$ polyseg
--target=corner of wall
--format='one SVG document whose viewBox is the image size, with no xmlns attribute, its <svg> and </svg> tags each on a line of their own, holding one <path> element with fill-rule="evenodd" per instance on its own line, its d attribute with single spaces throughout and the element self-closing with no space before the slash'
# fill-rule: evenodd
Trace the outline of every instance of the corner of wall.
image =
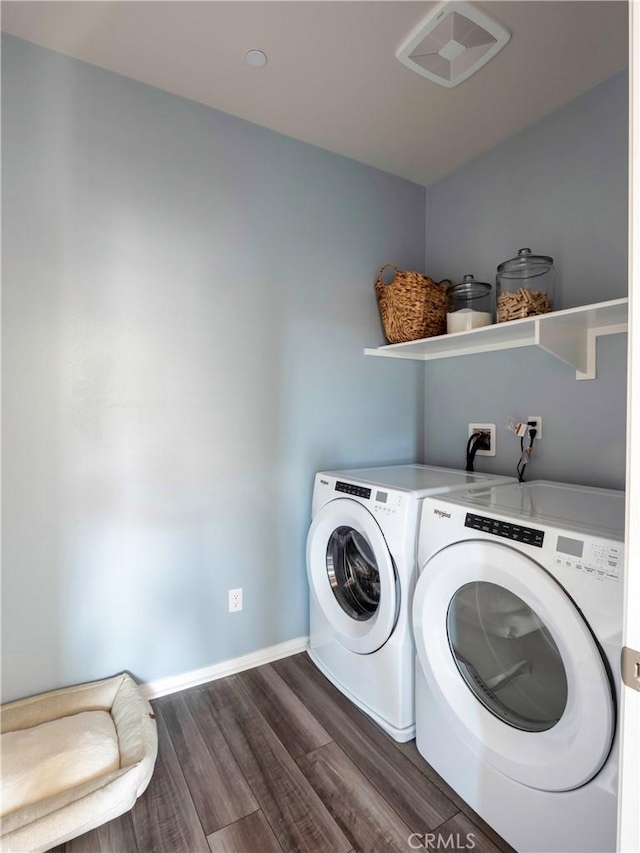
<svg viewBox="0 0 640 853">
<path fill-rule="evenodd" d="M 429 244 L 428 240 L 429 228 L 429 189 L 427 186 L 425 189 L 425 223 L 424 246 L 424 269 L 427 270 L 428 252 Z"/>
</svg>

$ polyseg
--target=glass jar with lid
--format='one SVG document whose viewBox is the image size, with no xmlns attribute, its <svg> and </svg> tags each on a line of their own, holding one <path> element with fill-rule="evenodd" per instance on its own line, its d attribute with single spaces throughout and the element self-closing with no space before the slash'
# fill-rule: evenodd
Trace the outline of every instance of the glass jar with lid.
<svg viewBox="0 0 640 853">
<path fill-rule="evenodd" d="M 463 281 L 457 284 L 451 285 L 447 288 L 447 333 L 466 331 L 493 323 L 493 301 L 492 284 L 476 281 L 472 275 L 465 275 Z"/>
<path fill-rule="evenodd" d="M 504 262 L 498 266 L 496 280 L 497 304 L 497 321 L 503 322 L 551 312 L 554 306 L 555 271 L 552 257 L 534 255 L 528 247 L 518 250 L 517 257 Z"/>
</svg>

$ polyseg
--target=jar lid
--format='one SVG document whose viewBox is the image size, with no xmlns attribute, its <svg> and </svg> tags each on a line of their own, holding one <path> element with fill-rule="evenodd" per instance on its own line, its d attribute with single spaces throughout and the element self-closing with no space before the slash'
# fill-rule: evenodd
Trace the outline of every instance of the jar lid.
<svg viewBox="0 0 640 853">
<path fill-rule="evenodd" d="M 451 291 L 455 290 L 459 292 L 466 290 L 472 290 L 476 288 L 480 291 L 487 291 L 491 290 L 492 286 L 491 284 L 485 282 L 475 281 L 473 274 L 468 274 L 463 277 L 463 281 L 457 284 L 450 285 L 446 290 Z"/>
<path fill-rule="evenodd" d="M 515 278 L 530 278 L 543 275 L 553 268 L 553 257 L 538 255 L 533 255 L 530 248 L 523 248 L 518 251 L 518 256 L 500 264 L 497 268 L 497 273 Z"/>
</svg>

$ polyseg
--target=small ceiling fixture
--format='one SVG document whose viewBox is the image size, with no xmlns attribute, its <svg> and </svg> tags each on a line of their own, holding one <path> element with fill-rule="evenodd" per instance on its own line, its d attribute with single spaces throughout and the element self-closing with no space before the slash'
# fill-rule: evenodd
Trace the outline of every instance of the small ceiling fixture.
<svg viewBox="0 0 640 853">
<path fill-rule="evenodd" d="M 476 72 L 507 44 L 511 36 L 510 32 L 500 23 L 464 0 L 440 3 L 419 25 L 397 51 L 396 58 L 413 71 L 445 87 L 454 87 Z"/>
<path fill-rule="evenodd" d="M 246 55 L 245 60 L 248 65 L 253 68 L 263 68 L 267 63 L 268 59 L 266 54 L 260 50 L 249 50 Z"/>
</svg>

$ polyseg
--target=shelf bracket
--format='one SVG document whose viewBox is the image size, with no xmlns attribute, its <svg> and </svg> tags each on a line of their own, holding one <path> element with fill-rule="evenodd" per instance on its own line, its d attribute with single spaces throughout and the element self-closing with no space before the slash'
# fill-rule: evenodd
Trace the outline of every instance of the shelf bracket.
<svg viewBox="0 0 640 853">
<path fill-rule="evenodd" d="M 589 329 L 587 333 L 587 369 L 584 373 L 577 369 L 576 372 L 576 379 L 579 380 L 596 378 L 596 366 L 597 362 L 596 355 L 598 338 L 602 336 L 624 333 L 628 332 L 628 324 L 623 323 Z"/>
<path fill-rule="evenodd" d="M 548 318 L 544 322 L 536 321 L 536 336 L 539 346 L 546 351 L 568 364 L 576 370 L 576 380 L 585 380 L 597 378 L 597 339 L 601 336 L 621 333 L 627 331 L 627 324 L 618 324 L 588 328 L 556 322 Z"/>
<path fill-rule="evenodd" d="M 589 343 L 590 332 L 583 327 L 550 322 L 548 317 L 545 322 L 536 319 L 536 339 L 538 344 L 542 349 L 576 369 L 576 378 L 595 378 L 595 342 Z M 593 362 L 589 356 L 593 354 Z"/>
</svg>

